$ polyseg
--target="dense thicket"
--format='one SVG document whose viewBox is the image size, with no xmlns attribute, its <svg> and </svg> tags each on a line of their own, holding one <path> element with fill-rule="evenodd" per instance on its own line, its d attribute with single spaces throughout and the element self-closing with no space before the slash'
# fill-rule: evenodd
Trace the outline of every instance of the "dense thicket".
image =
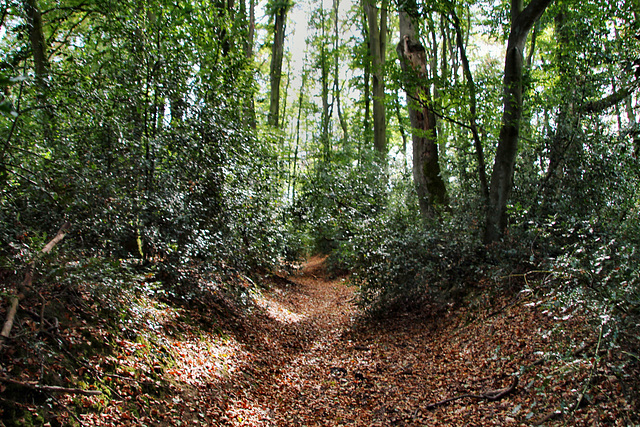
<svg viewBox="0 0 640 427">
<path fill-rule="evenodd" d="M 352 280 L 360 286 L 363 305 L 376 309 L 404 308 L 428 301 L 455 302 L 489 279 L 496 288 L 511 290 L 524 286 L 549 286 L 562 292 L 574 304 L 589 308 L 594 319 L 615 313 L 606 327 L 615 330 L 621 325 L 632 328 L 639 312 L 638 269 L 639 186 L 637 109 L 639 30 L 632 2 L 600 3 L 537 2 L 508 4 L 432 2 L 413 5 L 405 2 L 393 12 L 389 27 L 394 41 L 387 44 L 386 91 L 388 159 L 382 167 L 377 163 L 371 123 L 372 96 L 369 87 L 373 64 L 367 45 L 369 35 L 366 11 L 356 6 L 349 12 L 356 36 L 343 42 L 357 53 L 346 72 L 345 92 L 353 94 L 354 102 L 345 113 L 352 120 L 348 134 L 353 142 L 344 144 L 336 116 L 308 108 L 310 113 L 334 123 L 337 133 L 328 151 L 338 153 L 326 162 L 326 147 L 309 142 L 305 149 L 312 161 L 299 185 L 306 227 L 301 227 L 320 250 L 331 251 L 335 267 L 353 271 Z M 436 216 L 424 214 L 433 195 L 416 180 L 416 168 L 426 171 L 425 155 L 413 160 L 406 142 L 411 138 L 437 138 L 440 176 L 444 179 L 449 200 Z M 412 104 L 420 116 L 437 123 L 431 128 L 408 123 L 406 107 Z M 408 14 L 416 30 L 399 34 L 399 10 Z M 406 57 L 414 68 L 401 65 L 394 48 L 409 39 Z M 520 57 L 513 59 L 503 50 L 515 32 L 521 37 L 512 45 Z M 312 34 L 310 50 L 328 33 L 319 31 Z M 408 90 L 408 102 L 404 103 L 399 89 Z M 522 111 L 510 111 L 516 98 Z M 526 21 L 528 36 L 518 26 Z M 521 85 L 514 96 L 513 85 Z"/>
<path fill-rule="evenodd" d="M 63 222 L 70 221 L 73 231 L 65 246 L 77 255 L 116 258 L 133 256 L 150 260 L 155 259 L 175 267 L 195 260 L 222 261 L 238 266 L 271 264 L 278 249 L 276 219 L 277 215 L 279 167 L 273 147 L 246 125 L 247 114 L 240 104 L 254 94 L 253 65 L 245 54 L 246 17 L 222 4 L 199 3 L 98 1 L 90 2 L 33 2 L 41 16 L 43 49 L 46 59 L 45 75 L 39 75 L 34 46 L 27 34 L 29 27 L 27 3 L 13 3 L 4 8 L 2 73 L 7 105 L 2 117 L 1 190 L 2 258 L 19 270 L 22 259 L 15 259 L 44 234 L 53 234 Z"/>
</svg>

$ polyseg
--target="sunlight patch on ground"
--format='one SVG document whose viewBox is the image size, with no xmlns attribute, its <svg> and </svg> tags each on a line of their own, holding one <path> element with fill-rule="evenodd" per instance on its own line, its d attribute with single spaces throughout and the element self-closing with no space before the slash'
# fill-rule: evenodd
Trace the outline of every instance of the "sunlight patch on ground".
<svg viewBox="0 0 640 427">
<path fill-rule="evenodd" d="M 269 317 L 284 324 L 290 324 L 302 321 L 306 316 L 291 311 L 285 307 L 280 303 L 261 294 L 254 295 L 254 303 L 264 310 Z"/>
<path fill-rule="evenodd" d="M 172 351 L 175 365 L 166 371 L 179 381 L 193 385 L 201 384 L 219 378 L 226 377 L 235 371 L 233 362 L 241 357 L 238 343 L 234 340 L 227 339 L 222 341 L 217 335 L 209 334 L 197 336 L 193 335 L 179 341 L 172 341 L 169 346 Z"/>
<path fill-rule="evenodd" d="M 231 404 L 226 416 L 231 420 L 231 425 L 238 426 L 264 426 L 266 422 L 272 420 L 271 411 L 256 405 L 255 402 L 252 402 L 247 399 L 244 399 Z"/>
</svg>

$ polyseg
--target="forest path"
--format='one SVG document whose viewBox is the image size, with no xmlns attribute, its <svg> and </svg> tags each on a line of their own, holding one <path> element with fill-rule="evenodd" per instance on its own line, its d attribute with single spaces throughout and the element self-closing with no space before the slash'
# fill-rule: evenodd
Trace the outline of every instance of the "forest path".
<svg viewBox="0 0 640 427">
<path fill-rule="evenodd" d="M 343 406 L 354 409 L 341 401 L 338 391 L 346 386 L 360 387 L 364 377 L 358 372 L 353 360 L 343 358 L 349 351 L 361 353 L 363 349 L 349 339 L 358 311 L 354 304 L 354 287 L 349 285 L 346 277 L 329 277 L 324 264 L 326 257 L 315 256 L 308 259 L 298 271 L 286 277 L 279 276 L 269 277 L 270 287 L 251 295 L 255 309 L 235 321 L 235 328 L 229 328 L 229 353 L 222 368 L 223 374 L 207 381 L 195 381 L 188 385 L 177 383 L 176 397 L 159 411 L 167 422 L 159 425 L 173 425 L 178 420 L 189 425 L 254 426 L 336 426 L 342 424 Z"/>
<path fill-rule="evenodd" d="M 224 373 L 216 378 L 188 386 L 181 382 L 176 390 L 177 394 L 163 411 L 172 426 L 178 418 L 185 425 L 234 426 L 393 426 L 534 425 L 555 415 L 562 402 L 575 400 L 575 392 L 588 376 L 588 370 L 582 368 L 561 378 L 565 394 L 537 392 L 540 381 L 555 368 L 540 363 L 540 354 L 551 351 L 560 342 L 569 348 L 589 340 L 584 334 L 584 318 L 569 315 L 563 323 L 564 330 L 550 342 L 548 335 L 554 333 L 555 321 L 548 311 L 519 298 L 516 303 L 495 295 L 493 300 L 478 300 L 480 309 L 433 313 L 428 312 L 399 314 L 383 319 L 364 318 L 354 304 L 354 288 L 343 278 L 328 278 L 322 257 L 308 259 L 300 273 L 275 279 L 271 287 L 253 296 L 256 310 L 237 320 L 238 332 L 229 338 L 231 348 L 223 368 Z M 477 395 L 509 387 L 517 375 L 521 385 L 506 398 L 493 402 L 465 398 L 431 410 L 427 405 L 452 397 L 468 394 Z M 573 418 L 574 425 L 590 425 L 591 420 L 582 423 Z"/>
<path fill-rule="evenodd" d="M 231 425 L 279 426 L 300 425 L 339 425 L 327 418 L 327 408 L 336 413 L 336 398 L 325 393 L 339 377 L 346 377 L 347 371 L 336 357 L 348 346 L 354 346 L 344 338 L 351 328 L 357 309 L 353 306 L 354 288 L 348 285 L 344 277 L 329 277 L 324 265 L 325 257 L 315 256 L 306 261 L 299 272 L 284 279 L 276 281 L 268 292 L 256 298 L 256 302 L 264 311 L 254 319 L 256 327 L 250 336 L 254 341 L 250 347 L 253 358 L 252 366 L 244 370 L 250 374 L 250 385 L 241 390 L 242 396 L 238 399 L 231 399 L 226 409 L 226 421 Z"/>
</svg>

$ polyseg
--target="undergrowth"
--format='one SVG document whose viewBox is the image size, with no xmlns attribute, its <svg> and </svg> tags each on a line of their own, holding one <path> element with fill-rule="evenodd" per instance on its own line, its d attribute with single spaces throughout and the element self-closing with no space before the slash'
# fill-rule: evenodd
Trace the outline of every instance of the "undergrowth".
<svg viewBox="0 0 640 427">
<path fill-rule="evenodd" d="M 206 340 L 225 341 L 225 330 L 233 330 L 248 303 L 242 295 L 250 291 L 252 286 L 240 273 L 221 275 L 193 267 L 184 269 L 181 274 L 192 277 L 189 282 L 160 283 L 152 270 L 137 261 L 112 261 L 94 258 L 71 262 L 61 256 L 55 262 L 49 258 L 38 270 L 37 293 L 28 294 L 21 302 L 10 338 L 3 343 L 0 359 L 0 375 L 11 380 L 1 382 L 0 417 L 5 425 L 81 425 L 79 414 L 100 413 L 111 404 L 124 401 L 122 411 L 136 413 L 147 410 L 137 402 L 125 403 L 131 392 L 150 399 L 166 395 L 173 386 L 169 373 L 183 356 L 175 341 L 194 343 L 205 338 L 202 331 L 208 331 Z M 78 390 L 62 399 L 59 393 L 46 389 L 37 389 L 33 384 L 42 384 Z M 84 397 L 81 390 L 101 391 L 98 397 Z M 0 316 L 4 319 L 7 313 L 2 309 Z M 3 274 L 18 278 L 19 274 L 8 274 Z M 1 291 L 8 295 L 9 287 Z"/>
</svg>

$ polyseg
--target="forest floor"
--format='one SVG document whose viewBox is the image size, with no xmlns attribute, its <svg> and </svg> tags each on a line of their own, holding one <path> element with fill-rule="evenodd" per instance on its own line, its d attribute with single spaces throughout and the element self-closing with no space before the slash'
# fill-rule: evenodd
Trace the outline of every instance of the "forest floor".
<svg viewBox="0 0 640 427">
<path fill-rule="evenodd" d="M 639 366 L 624 357 L 625 351 L 604 350 L 601 325 L 590 323 L 581 308 L 566 309 L 553 293 L 531 291 L 495 294 L 479 285 L 478 295 L 467 306 L 375 317 L 364 316 L 355 304 L 356 294 L 347 277 L 331 277 L 325 269 L 323 257 L 311 257 L 295 274 L 269 277 L 269 286 L 260 290 L 250 284 L 242 297 L 252 300 L 242 307 L 211 301 L 192 300 L 188 306 L 149 305 L 140 317 L 147 320 L 148 332 L 117 334 L 74 315 L 73 327 L 61 327 L 55 338 L 63 351 L 50 360 L 9 349 L 12 367 L 4 354 L 1 374 L 16 381 L 2 384 L 0 425 L 141 425 L 168 426 L 191 425 L 230 426 L 442 426 L 534 425 L 623 426 L 639 424 L 638 384 Z M 79 388 L 101 390 L 102 394 L 88 395 L 37 388 L 35 383 L 55 383 L 56 371 L 62 385 L 70 382 Z M 28 396 L 13 394 L 31 384 Z M 87 357 L 77 356 L 81 348 L 87 349 Z M 76 368 L 71 373 L 69 359 Z"/>
</svg>

